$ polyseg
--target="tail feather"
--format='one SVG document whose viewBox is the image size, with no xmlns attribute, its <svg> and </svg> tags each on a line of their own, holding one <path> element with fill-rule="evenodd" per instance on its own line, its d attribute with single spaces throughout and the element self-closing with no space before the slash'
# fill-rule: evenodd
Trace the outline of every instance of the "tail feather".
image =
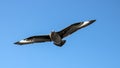
<svg viewBox="0 0 120 68">
<path fill-rule="evenodd" d="M 55 45 L 61 47 L 65 44 L 66 40 L 61 40 L 63 41 L 59 44 L 54 43 Z"/>
</svg>

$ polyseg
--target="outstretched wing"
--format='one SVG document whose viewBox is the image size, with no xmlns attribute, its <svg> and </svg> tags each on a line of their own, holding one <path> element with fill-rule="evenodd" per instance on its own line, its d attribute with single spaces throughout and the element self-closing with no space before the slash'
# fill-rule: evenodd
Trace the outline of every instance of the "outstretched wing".
<svg viewBox="0 0 120 68">
<path fill-rule="evenodd" d="M 43 35 L 39 36 L 35 36 L 29 37 L 20 41 L 14 43 L 19 45 L 28 44 L 35 43 L 46 42 L 51 41 L 50 36 L 48 35 Z"/>
<path fill-rule="evenodd" d="M 91 20 L 89 21 L 81 22 L 75 23 L 62 30 L 58 32 L 57 32 L 61 37 L 62 38 L 63 38 L 71 34 L 79 29 L 80 29 L 89 25 L 96 21 L 97 20 Z"/>
</svg>

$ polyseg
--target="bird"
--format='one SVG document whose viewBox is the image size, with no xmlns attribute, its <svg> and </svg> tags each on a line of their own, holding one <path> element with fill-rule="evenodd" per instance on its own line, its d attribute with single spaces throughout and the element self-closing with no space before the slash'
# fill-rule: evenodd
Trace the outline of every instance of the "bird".
<svg viewBox="0 0 120 68">
<path fill-rule="evenodd" d="M 38 35 L 29 37 L 19 41 L 18 41 L 13 44 L 22 45 L 36 43 L 49 42 L 53 42 L 54 45 L 61 47 L 66 43 L 66 42 L 67 41 L 62 39 L 70 35 L 78 30 L 87 26 L 95 22 L 97 20 L 87 20 L 89 21 L 85 21 L 74 23 L 63 29 L 59 31 L 55 32 L 56 31 L 51 31 L 51 33 L 46 35 Z"/>
</svg>

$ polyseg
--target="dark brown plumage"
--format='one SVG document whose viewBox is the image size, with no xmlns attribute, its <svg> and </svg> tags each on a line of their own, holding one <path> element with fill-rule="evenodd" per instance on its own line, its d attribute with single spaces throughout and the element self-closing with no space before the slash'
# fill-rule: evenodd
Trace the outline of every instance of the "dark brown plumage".
<svg viewBox="0 0 120 68">
<path fill-rule="evenodd" d="M 60 46 L 60 47 L 63 46 L 66 41 L 67 40 L 61 40 L 65 37 L 66 37 L 71 34 L 78 30 L 91 24 L 97 20 L 92 20 L 88 21 L 75 23 L 67 27 L 60 31 L 56 32 L 54 31 L 49 34 L 50 35 L 45 35 L 35 36 L 29 37 L 23 40 L 16 42 L 14 43 L 20 45 L 35 43 L 45 42 L 49 42 L 53 41 L 55 45 Z"/>
</svg>

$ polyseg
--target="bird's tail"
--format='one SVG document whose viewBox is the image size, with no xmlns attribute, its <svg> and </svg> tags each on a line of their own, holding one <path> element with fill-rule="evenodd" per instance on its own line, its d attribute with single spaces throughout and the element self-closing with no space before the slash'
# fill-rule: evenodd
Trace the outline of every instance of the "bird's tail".
<svg viewBox="0 0 120 68">
<path fill-rule="evenodd" d="M 59 44 L 54 43 L 55 45 L 61 47 L 65 44 L 66 40 L 61 40 L 63 41 Z"/>
</svg>

